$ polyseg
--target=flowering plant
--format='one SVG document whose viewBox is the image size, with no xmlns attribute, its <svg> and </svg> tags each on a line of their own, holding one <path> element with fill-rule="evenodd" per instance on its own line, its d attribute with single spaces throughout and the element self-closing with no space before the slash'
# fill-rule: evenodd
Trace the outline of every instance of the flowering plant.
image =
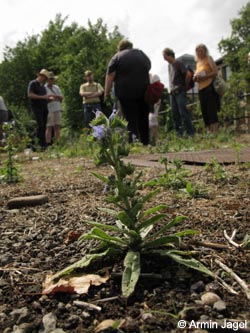
<svg viewBox="0 0 250 333">
<path fill-rule="evenodd" d="M 144 209 L 145 204 L 159 192 L 159 188 L 144 195 L 141 190 L 142 186 L 140 180 L 142 173 L 140 172 L 135 174 L 135 167 L 130 164 L 126 164 L 122 159 L 122 157 L 129 154 L 129 146 L 127 142 L 127 137 L 126 122 L 116 115 L 108 119 L 103 114 L 99 114 L 92 123 L 95 138 L 99 140 L 100 143 L 96 161 L 97 164 L 106 163 L 111 166 L 114 173 L 112 176 L 106 177 L 98 173 L 94 173 L 95 176 L 109 186 L 109 192 L 106 199 L 109 203 L 113 204 L 114 209 L 102 209 L 112 215 L 114 219 L 113 225 L 102 223 L 95 221 L 84 221 L 93 227 L 90 232 L 81 236 L 80 241 L 92 239 L 100 241 L 100 246 L 92 253 L 88 254 L 78 262 L 55 274 L 54 279 L 60 278 L 61 276 L 69 274 L 76 269 L 81 268 L 83 269 L 90 265 L 91 261 L 102 258 L 107 255 L 114 256 L 114 252 L 124 256 L 124 269 L 122 275 L 122 292 L 123 296 L 128 297 L 133 293 L 141 272 L 141 257 L 150 253 L 163 257 L 168 257 L 180 263 L 209 275 L 213 275 L 204 265 L 195 259 L 190 258 L 190 252 L 181 251 L 179 248 L 182 237 L 195 234 L 196 230 L 186 230 L 178 232 L 169 233 L 170 229 L 185 219 L 185 216 L 179 216 L 170 221 L 166 222 L 167 214 L 163 212 L 166 211 L 166 205 L 160 204 L 152 208 Z M 163 222 L 156 231 L 154 226 L 161 221 Z"/>
</svg>

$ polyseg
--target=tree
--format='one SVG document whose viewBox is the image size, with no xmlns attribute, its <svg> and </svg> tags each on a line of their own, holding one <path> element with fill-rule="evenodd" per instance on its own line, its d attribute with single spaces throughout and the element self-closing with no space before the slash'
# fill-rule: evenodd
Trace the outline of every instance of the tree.
<svg viewBox="0 0 250 333">
<path fill-rule="evenodd" d="M 13 105 L 13 109 L 23 111 L 29 109 L 29 102 L 27 98 L 27 87 L 30 80 L 34 79 L 36 75 L 43 67 L 59 75 L 58 83 L 64 93 L 64 110 L 63 114 L 65 125 L 74 130 L 82 128 L 82 103 L 79 93 L 79 89 L 80 85 L 83 81 L 83 74 L 86 69 L 92 69 L 95 74 L 95 79 L 103 85 L 108 61 L 115 51 L 119 40 L 123 37 L 119 32 L 116 26 L 111 33 L 101 19 L 97 20 L 96 24 L 92 24 L 89 20 L 87 28 L 77 25 L 75 22 L 68 26 L 66 24 L 67 17 L 63 19 L 59 13 L 52 22 L 50 21 L 47 28 L 38 35 L 29 36 L 23 41 L 18 42 L 14 48 L 6 47 L 4 54 L 4 59 L 0 65 L 0 90 L 5 100 L 7 105 Z M 20 116 L 15 113 L 15 117 Z"/>
<path fill-rule="evenodd" d="M 239 17 L 232 20 L 231 23 L 232 31 L 230 37 L 220 41 L 219 46 L 220 51 L 224 54 L 225 63 L 227 63 L 232 71 L 229 80 L 229 88 L 222 100 L 222 109 L 221 116 L 223 119 L 231 122 L 233 119 L 239 121 L 245 117 L 244 112 L 245 112 L 243 100 L 244 93 L 250 91 L 250 68 L 247 57 L 250 51 L 250 1 L 239 11 Z"/>
<path fill-rule="evenodd" d="M 248 2 L 239 12 L 240 17 L 232 20 L 231 22 L 232 32 L 230 37 L 220 41 L 219 46 L 220 51 L 225 55 L 225 60 L 229 65 L 232 71 L 236 73 L 241 72 L 245 79 L 250 80 L 250 74 L 249 67 L 247 71 L 247 56 L 250 51 L 250 2 Z"/>
</svg>

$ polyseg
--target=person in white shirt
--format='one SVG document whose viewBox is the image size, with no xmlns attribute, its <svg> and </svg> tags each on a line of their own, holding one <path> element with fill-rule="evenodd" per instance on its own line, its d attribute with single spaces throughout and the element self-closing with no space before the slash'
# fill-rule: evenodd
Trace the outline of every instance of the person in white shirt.
<svg viewBox="0 0 250 333">
<path fill-rule="evenodd" d="M 58 85 L 55 84 L 56 78 L 53 72 L 50 72 L 48 77 L 48 81 L 46 85 L 46 87 L 47 93 L 49 97 L 48 104 L 48 115 L 46 129 L 46 142 L 48 145 L 51 144 L 52 138 L 52 129 L 54 129 L 54 139 L 57 140 L 59 139 L 60 135 L 61 120 L 62 104 L 63 96 L 61 91 Z"/>
</svg>

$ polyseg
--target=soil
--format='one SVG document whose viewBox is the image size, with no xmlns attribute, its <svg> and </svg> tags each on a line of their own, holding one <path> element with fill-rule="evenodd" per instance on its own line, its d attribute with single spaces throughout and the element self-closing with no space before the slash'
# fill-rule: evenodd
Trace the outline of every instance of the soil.
<svg viewBox="0 0 250 333">
<path fill-rule="evenodd" d="M 223 171 L 210 170 L 202 166 L 196 167 L 186 166 L 189 171 L 188 179 L 194 184 L 207 191 L 207 195 L 203 197 L 193 198 L 183 192 L 162 187 L 160 192 L 148 205 L 164 204 L 168 206 L 167 212 L 169 221 L 180 214 L 188 217 L 176 230 L 190 228 L 198 230 L 200 234 L 184 239 L 183 245 L 185 249 L 196 251 L 195 257 L 221 277 L 237 294 L 231 292 L 216 281 L 200 273 L 186 269 L 170 261 L 163 261 L 158 258 L 144 258 L 143 267 L 144 276 L 140 279 L 134 295 L 127 300 L 121 298 L 120 275 L 122 268 L 122 260 L 115 263 L 103 262 L 103 266 L 108 266 L 109 273 L 113 274 L 107 282 L 97 287 L 91 286 L 87 294 L 58 293 L 53 295 L 42 295 L 42 285 L 47 274 L 56 272 L 75 262 L 97 245 L 93 241 L 77 242 L 65 242 L 70 231 L 86 232 L 90 227 L 83 221 L 90 220 L 101 222 L 114 223 L 111 216 L 98 208 L 111 206 L 105 201 L 106 195 L 103 191 L 103 184 L 90 173 L 96 169 L 93 161 L 83 158 L 48 158 L 46 153 L 23 157 L 21 165 L 22 182 L 15 184 L 1 184 L 0 191 L 0 332 L 35 332 L 98 332 L 97 325 L 108 319 L 121 321 L 120 329 L 108 328 L 104 332 L 183 332 L 198 331 L 198 327 L 193 325 L 186 329 L 178 329 L 177 322 L 181 319 L 187 323 L 200 321 L 218 324 L 225 319 L 243 321 L 248 319 L 248 332 L 250 329 L 249 296 L 232 275 L 219 266 L 218 261 L 229 267 L 250 287 L 250 276 L 249 271 L 250 249 L 233 246 L 225 237 L 224 229 L 230 237 L 236 228 L 235 242 L 241 244 L 245 236 L 250 234 L 250 183 L 249 164 L 222 166 Z M 39 195 L 48 195 L 48 201 L 41 205 L 9 210 L 7 204 L 10 199 L 20 196 Z M 157 177 L 164 169 L 155 167 L 150 168 L 137 167 L 137 171 L 142 170 L 144 181 Z M 208 291 L 216 294 L 216 301 L 202 301 L 204 295 L 209 296 Z M 97 309 L 81 306 L 75 301 L 83 301 L 101 307 Z M 108 175 L 111 170 L 107 167 L 98 167 L 98 172 Z M 203 326 L 204 331 L 213 331 L 213 325 Z M 247 327 L 243 327 L 239 332 L 247 332 Z M 231 328 L 222 332 L 236 332 Z M 45 323 L 50 316 L 50 324 Z M 152 276 L 151 272 L 159 275 Z"/>
</svg>

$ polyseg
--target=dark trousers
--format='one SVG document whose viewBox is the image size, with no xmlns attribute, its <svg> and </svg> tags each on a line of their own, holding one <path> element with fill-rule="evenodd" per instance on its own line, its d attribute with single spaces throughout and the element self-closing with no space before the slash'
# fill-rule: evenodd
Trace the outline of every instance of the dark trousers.
<svg viewBox="0 0 250 333">
<path fill-rule="evenodd" d="M 133 142 L 133 138 L 135 137 L 141 141 L 145 145 L 149 145 L 149 121 L 148 117 L 149 113 L 149 107 L 143 99 L 129 100 L 131 99 L 120 99 L 120 103 L 122 112 L 124 116 L 128 123 L 127 127 L 129 132 L 129 142 Z"/>
<path fill-rule="evenodd" d="M 208 126 L 215 123 L 218 123 L 218 113 L 220 110 L 220 97 L 215 91 L 212 84 L 207 87 L 201 90 L 199 90 L 199 97 L 201 109 L 202 114 L 205 125 L 206 126 Z"/>
<path fill-rule="evenodd" d="M 95 117 L 95 112 L 98 111 L 102 111 L 100 103 L 87 103 L 83 105 L 84 111 L 84 123 L 85 127 L 89 129 L 91 128 L 90 123 Z"/>
<path fill-rule="evenodd" d="M 47 117 L 48 113 L 47 109 L 37 109 L 33 110 L 37 125 L 37 134 L 38 142 L 41 147 L 46 147 L 45 133 L 46 129 Z"/>
</svg>

